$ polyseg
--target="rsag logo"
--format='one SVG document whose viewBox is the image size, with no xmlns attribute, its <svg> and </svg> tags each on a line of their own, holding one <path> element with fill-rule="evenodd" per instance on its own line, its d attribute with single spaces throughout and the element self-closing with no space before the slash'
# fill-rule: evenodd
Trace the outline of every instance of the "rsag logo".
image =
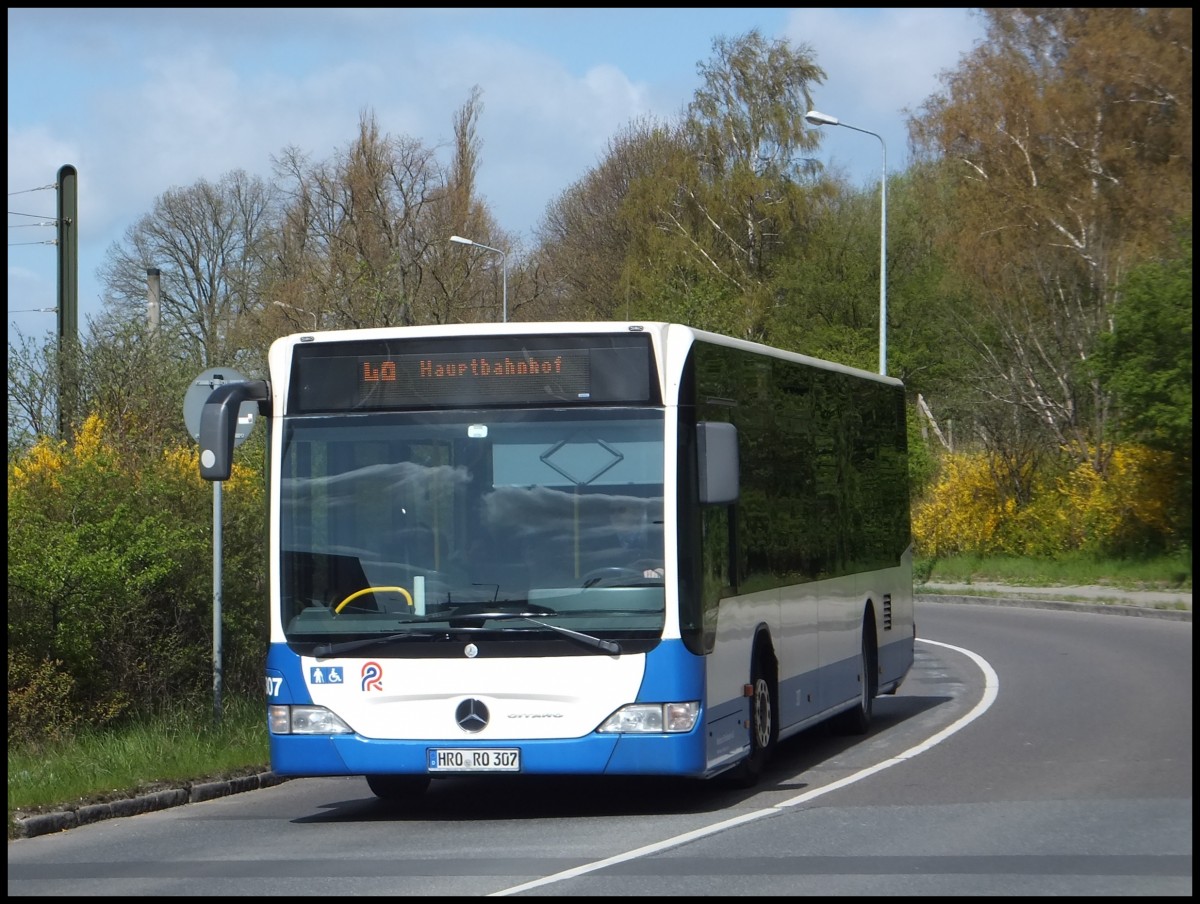
<svg viewBox="0 0 1200 904">
<path fill-rule="evenodd" d="M 382 677 L 383 671 L 381 666 L 377 662 L 370 661 L 363 664 L 361 671 L 361 687 L 363 692 L 376 691 L 383 691 Z"/>
</svg>

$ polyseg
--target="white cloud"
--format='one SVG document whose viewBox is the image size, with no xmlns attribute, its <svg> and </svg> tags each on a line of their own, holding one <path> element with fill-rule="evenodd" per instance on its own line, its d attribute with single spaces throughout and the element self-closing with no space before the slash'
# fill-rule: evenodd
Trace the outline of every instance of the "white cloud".
<svg viewBox="0 0 1200 904">
<path fill-rule="evenodd" d="M 813 89 L 814 107 L 847 122 L 882 135 L 887 145 L 889 170 L 896 171 L 908 160 L 906 113 L 913 114 L 923 101 L 941 88 L 938 74 L 954 67 L 982 33 L 982 23 L 964 10 L 901 8 L 867 10 L 814 8 L 792 11 L 786 33 L 793 41 L 809 43 L 827 76 L 823 84 Z M 860 162 L 879 152 L 868 145 L 826 130 L 822 150 L 834 164 L 848 164 L 861 175 L 866 169 Z"/>
<path fill-rule="evenodd" d="M 79 171 L 81 320 L 98 312 L 96 272 L 105 252 L 165 191 L 240 169 L 269 179 L 272 158 L 291 146 L 321 161 L 353 140 L 362 111 L 373 111 L 383 132 L 449 150 L 455 116 L 476 85 L 482 89 L 479 186 L 503 230 L 527 239 L 549 203 L 598 162 L 610 141 L 628 124 L 645 117 L 673 118 L 686 106 L 699 79 L 695 64 L 710 59 L 713 38 L 738 36 L 751 29 L 811 45 L 829 80 L 815 91 L 818 108 L 887 135 L 889 163 L 903 161 L 903 107 L 919 104 L 936 86 L 936 71 L 955 64 L 979 28 L 962 10 L 826 8 L 677 10 L 521 9 L 306 10 L 104 9 L 57 10 L 9 9 L 9 193 L 52 182 L 59 166 L 71 162 Z M 40 304 L 55 304 L 53 250 L 13 248 L 18 230 L 10 230 L 10 305 L 13 309 L 14 272 L 43 273 Z M 826 134 L 822 156 L 868 179 L 879 153 L 868 140 Z M 54 199 L 42 197 L 38 211 L 54 211 Z"/>
</svg>

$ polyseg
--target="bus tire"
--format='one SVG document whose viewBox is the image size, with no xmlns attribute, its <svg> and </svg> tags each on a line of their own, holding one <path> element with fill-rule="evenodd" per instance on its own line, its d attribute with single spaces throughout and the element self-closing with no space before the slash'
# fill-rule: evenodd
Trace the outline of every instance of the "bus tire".
<svg viewBox="0 0 1200 904">
<path fill-rule="evenodd" d="M 840 733 L 851 735 L 862 735 L 869 731 L 873 715 L 873 701 L 878 692 L 878 656 L 874 620 L 871 609 L 867 607 L 863 621 L 859 668 L 859 700 L 855 706 L 836 717 L 835 726 Z"/>
<path fill-rule="evenodd" d="M 727 773 L 729 783 L 738 788 L 751 788 L 757 784 L 765 766 L 773 753 L 778 737 L 777 713 L 774 684 L 774 672 L 769 666 L 771 659 L 770 655 L 761 644 L 756 646 L 751 669 L 751 685 L 752 689 L 748 730 L 749 734 L 750 751 L 746 758 Z"/>
<path fill-rule="evenodd" d="M 365 778 L 370 789 L 375 796 L 383 800 L 394 801 L 411 801 L 421 798 L 431 782 L 429 776 L 423 775 L 367 775 Z"/>
</svg>

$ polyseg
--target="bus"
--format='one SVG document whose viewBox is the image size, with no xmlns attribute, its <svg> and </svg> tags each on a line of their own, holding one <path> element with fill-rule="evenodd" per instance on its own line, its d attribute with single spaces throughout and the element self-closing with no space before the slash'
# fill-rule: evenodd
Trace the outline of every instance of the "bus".
<svg viewBox="0 0 1200 904">
<path fill-rule="evenodd" d="M 264 670 L 271 769 L 281 776 L 363 776 L 375 796 L 396 800 L 423 794 L 433 778 L 492 774 L 692 777 L 753 786 L 779 742 L 825 720 L 850 733 L 866 733 L 876 696 L 895 693 L 913 663 L 915 632 L 904 388 L 899 380 L 675 323 L 645 322 L 506 323 L 319 331 L 278 338 L 269 349 L 269 379 L 225 383 L 207 397 L 200 418 L 200 472 L 209 481 L 229 478 L 239 410 L 256 401 L 266 428 L 270 634 Z M 619 509 L 643 528 L 645 547 L 629 552 L 610 539 Z"/>
</svg>

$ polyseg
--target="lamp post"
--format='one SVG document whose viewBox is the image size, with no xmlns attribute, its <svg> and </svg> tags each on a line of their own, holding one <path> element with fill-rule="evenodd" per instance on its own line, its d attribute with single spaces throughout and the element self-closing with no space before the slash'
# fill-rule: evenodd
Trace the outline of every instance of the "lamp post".
<svg viewBox="0 0 1200 904">
<path fill-rule="evenodd" d="M 273 301 L 272 303 L 277 306 L 303 314 L 308 314 L 314 317 L 314 332 L 318 329 L 319 314 L 317 313 L 308 311 L 280 301 Z"/>
<path fill-rule="evenodd" d="M 886 145 L 882 136 L 877 133 L 841 122 L 838 118 L 811 109 L 805 116 L 806 121 L 817 126 L 831 125 L 840 126 L 874 136 L 880 141 L 883 152 L 883 166 L 881 180 L 881 231 L 880 250 L 881 266 L 880 289 L 879 363 L 879 373 L 886 376 L 886 324 L 887 308 L 886 285 L 886 215 L 887 211 L 886 192 Z"/>
<path fill-rule="evenodd" d="M 450 241 L 478 248 L 499 254 L 502 261 L 502 322 L 507 322 L 507 257 L 505 252 L 497 248 L 491 247 L 457 235 L 451 235 Z"/>
</svg>

